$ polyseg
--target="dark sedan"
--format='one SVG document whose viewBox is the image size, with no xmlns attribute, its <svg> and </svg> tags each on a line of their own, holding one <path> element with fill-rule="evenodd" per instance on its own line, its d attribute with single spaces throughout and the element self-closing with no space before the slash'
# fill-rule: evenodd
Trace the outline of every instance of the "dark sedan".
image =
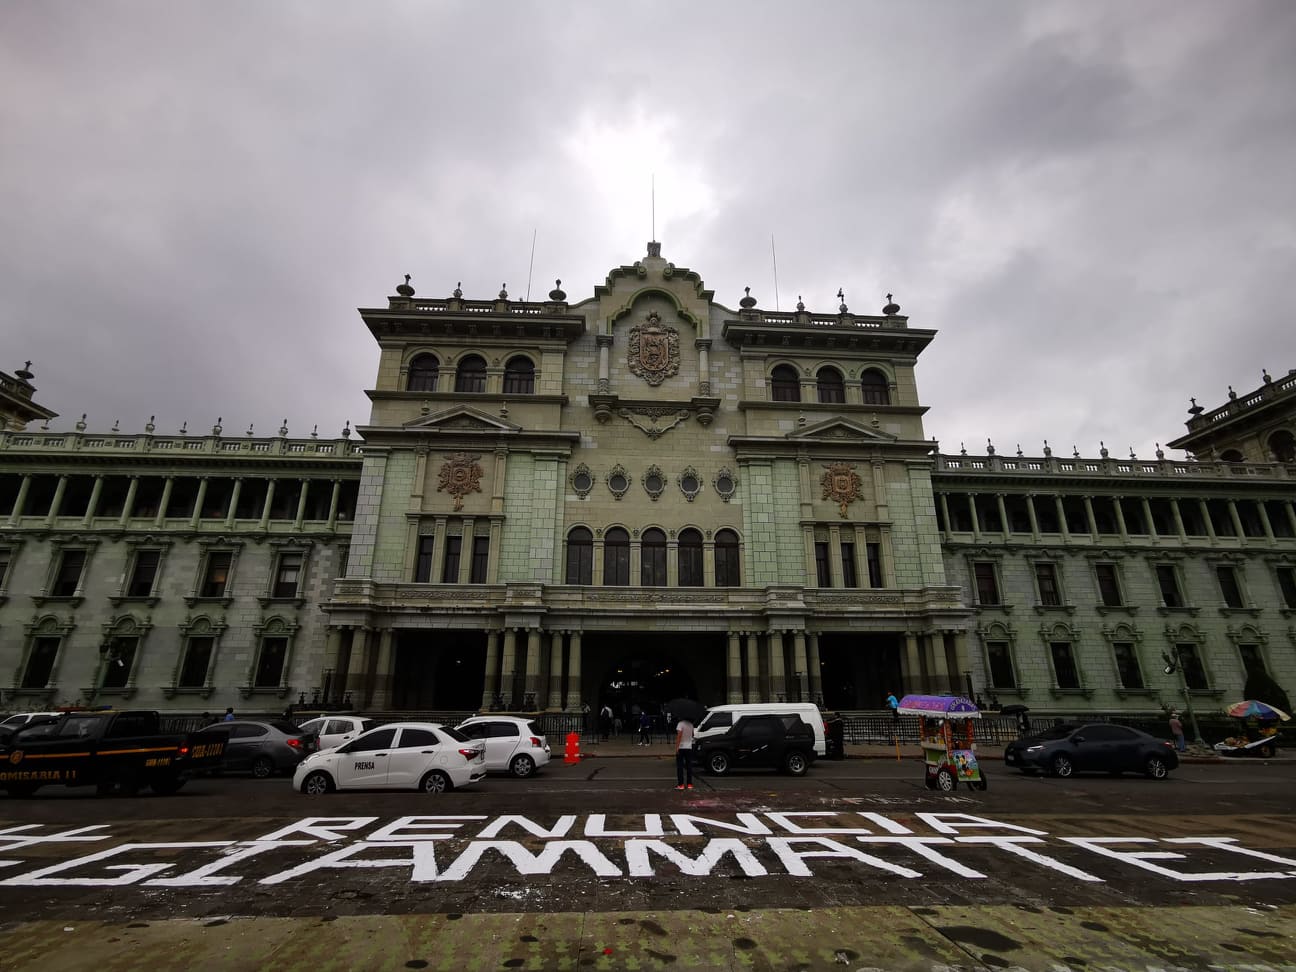
<svg viewBox="0 0 1296 972">
<path fill-rule="evenodd" d="M 286 720 L 253 721 L 247 720 L 219 722 L 209 728 L 227 728 L 230 733 L 221 770 L 230 771 L 250 771 L 255 778 L 262 779 L 278 774 L 292 775 L 298 765 L 305 757 L 318 750 L 318 733 L 306 731 Z"/>
<path fill-rule="evenodd" d="M 1056 726 L 1045 731 L 1010 743 L 1005 749 L 1004 764 L 1029 773 L 1041 770 L 1058 777 L 1067 778 L 1078 772 L 1104 772 L 1117 776 L 1124 772 L 1139 772 L 1153 779 L 1163 779 L 1178 766 L 1178 755 L 1171 744 L 1135 729 L 1106 723 L 1077 724 L 1071 723 Z"/>
</svg>

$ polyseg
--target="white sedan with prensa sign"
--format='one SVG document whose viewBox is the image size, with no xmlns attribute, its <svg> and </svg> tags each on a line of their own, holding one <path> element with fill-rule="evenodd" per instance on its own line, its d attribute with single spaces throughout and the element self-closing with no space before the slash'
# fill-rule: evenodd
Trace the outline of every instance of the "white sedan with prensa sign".
<svg viewBox="0 0 1296 972">
<path fill-rule="evenodd" d="M 486 772 L 485 749 L 481 741 L 470 740 L 455 729 L 434 723 L 403 722 L 380 726 L 367 731 L 339 747 L 315 753 L 300 763 L 294 775 L 294 787 L 304 793 L 315 795 L 327 793 L 335 789 L 370 789 L 393 788 L 438 793 L 469 785 L 483 778 Z"/>
</svg>

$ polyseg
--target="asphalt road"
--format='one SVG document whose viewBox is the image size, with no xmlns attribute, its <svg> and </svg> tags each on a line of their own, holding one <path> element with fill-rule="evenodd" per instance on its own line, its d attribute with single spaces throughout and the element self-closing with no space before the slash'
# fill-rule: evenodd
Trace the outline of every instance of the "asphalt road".
<svg viewBox="0 0 1296 972">
<path fill-rule="evenodd" d="M 20 947 L 0 969 L 24 967 L 22 956 L 49 961 L 50 938 L 95 927 L 99 967 L 138 968 L 140 944 L 187 929 L 189 947 L 210 946 L 253 920 L 260 932 L 220 951 L 231 969 L 283 964 L 246 952 L 300 934 L 304 918 L 316 928 L 312 946 L 338 939 L 311 967 L 884 968 L 1287 968 L 1287 941 L 1296 931 L 1296 761 L 1186 764 L 1163 782 L 1134 777 L 1029 778 L 990 763 L 989 790 L 940 794 L 924 789 L 920 762 L 879 760 L 820 761 L 804 779 L 761 773 L 697 778 L 694 791 L 676 792 L 671 759 L 595 758 L 570 767 L 556 761 L 534 779 L 491 778 L 473 787 L 439 796 L 381 791 L 305 797 L 286 781 L 226 777 L 193 781 L 179 795 L 102 798 L 87 790 L 50 789 L 29 800 L 0 800 L 0 907 Z M 361 927 L 399 943 L 330 965 L 363 935 Z M 468 928 L 488 929 L 497 951 L 462 950 Z M 760 919 L 762 936 L 728 934 L 735 923 Z M 811 950 L 793 955 L 786 934 Z"/>
</svg>

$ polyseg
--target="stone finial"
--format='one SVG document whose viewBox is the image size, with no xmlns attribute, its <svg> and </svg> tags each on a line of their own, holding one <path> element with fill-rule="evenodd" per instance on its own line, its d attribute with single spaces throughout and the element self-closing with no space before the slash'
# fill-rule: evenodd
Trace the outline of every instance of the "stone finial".
<svg viewBox="0 0 1296 972">
<path fill-rule="evenodd" d="M 24 382 L 29 382 L 34 376 L 30 369 L 32 364 L 31 360 L 25 361 L 24 368 L 15 371 L 15 377 Z"/>
<path fill-rule="evenodd" d="M 420 410 L 420 414 L 425 415 L 430 414 L 431 408 L 429 400 L 424 400 L 421 405 Z"/>
<path fill-rule="evenodd" d="M 182 422 L 182 425 L 177 434 L 183 435 L 187 435 L 187 420 Z"/>
<path fill-rule="evenodd" d="M 110 431 L 116 433 L 120 431 L 119 424 L 119 420 L 115 419 Z"/>
<path fill-rule="evenodd" d="M 805 305 L 803 301 L 802 297 L 799 293 L 796 308 L 798 312 L 805 312 Z"/>
<path fill-rule="evenodd" d="M 1130 444 L 1129 449 L 1129 459 L 1133 460 L 1137 459 L 1135 452 Z"/>
<path fill-rule="evenodd" d="M 498 300 L 507 300 L 509 296 L 506 288 L 506 284 L 502 284 L 498 296 Z"/>
<path fill-rule="evenodd" d="M 155 415 L 151 415 L 148 422 L 145 427 L 145 432 L 148 434 L 152 434 L 155 430 L 156 426 L 155 421 Z"/>
<path fill-rule="evenodd" d="M 1017 443 L 1016 456 L 1021 459 L 1024 455 L 1021 445 Z"/>
<path fill-rule="evenodd" d="M 1105 447 L 1105 443 L 1100 439 L 1100 454 L 1101 458 L 1106 459 L 1109 457 L 1109 450 Z"/>
<path fill-rule="evenodd" d="M 745 295 L 739 302 L 741 307 L 748 310 L 754 308 L 757 304 L 757 299 L 750 296 L 750 287 L 745 287 L 744 290 Z"/>
<path fill-rule="evenodd" d="M 964 456 L 968 455 L 965 445 L 962 441 L 960 444 L 960 455 Z"/>
<path fill-rule="evenodd" d="M 1228 387 L 1228 397 L 1230 400 L 1234 400 L 1238 397 L 1237 394 L 1230 384 Z"/>
<path fill-rule="evenodd" d="M 1191 406 L 1187 411 L 1194 416 L 1200 415 L 1205 410 L 1201 406 L 1197 404 L 1195 397 L 1190 397 Z"/>
<path fill-rule="evenodd" d="M 455 299 L 462 299 L 463 293 L 461 287 L 461 281 L 456 283 L 456 287 L 452 294 Z"/>
<path fill-rule="evenodd" d="M 83 413 L 79 421 L 75 425 L 76 432 L 84 432 L 87 427 L 87 421 L 86 423 L 87 414 Z"/>
<path fill-rule="evenodd" d="M 1156 450 L 1155 455 L 1158 460 L 1164 460 L 1165 456 L 1164 450 L 1163 450 L 1158 442 L 1156 445 Z"/>
<path fill-rule="evenodd" d="M 49 419 L 47 418 L 43 420 L 43 421 L 39 431 L 46 432 L 50 431 Z"/>
<path fill-rule="evenodd" d="M 500 405 L 499 414 L 501 419 L 507 420 L 509 413 L 506 401 Z"/>
<path fill-rule="evenodd" d="M 1046 438 L 1043 442 L 1043 454 L 1045 458 L 1050 458 L 1052 455 L 1052 451 L 1051 449 Z"/>
<path fill-rule="evenodd" d="M 987 455 L 994 456 L 996 451 L 990 439 L 990 438 L 987 438 Z"/>
<path fill-rule="evenodd" d="M 1080 459 L 1080 455 L 1078 451 L 1078 447 L 1073 443 L 1073 459 Z"/>
<path fill-rule="evenodd" d="M 351 430 L 348 419 L 345 424 L 344 428 L 342 431 L 341 435 L 343 439 L 349 439 L 351 434 Z"/>
<path fill-rule="evenodd" d="M 848 307 L 845 301 L 844 289 L 839 287 L 839 290 L 836 295 L 840 302 L 839 307 L 839 311 L 842 315 L 848 313 Z"/>
<path fill-rule="evenodd" d="M 219 416 L 216 423 L 212 428 L 212 434 L 219 437 L 222 433 L 223 429 L 222 424 L 223 418 Z"/>
<path fill-rule="evenodd" d="M 245 434 L 248 438 L 254 436 L 254 423 L 250 422 L 249 427 Z"/>
<path fill-rule="evenodd" d="M 318 426 L 319 425 L 315 424 L 312 429 L 311 436 L 312 439 L 318 439 Z"/>
<path fill-rule="evenodd" d="M 288 430 L 286 416 L 282 421 L 282 423 L 278 431 L 279 436 L 282 438 L 286 437 L 288 434 Z"/>
<path fill-rule="evenodd" d="M 887 293 L 886 296 L 887 303 L 882 310 L 883 315 L 889 317 L 894 316 L 899 313 L 900 306 L 894 302 L 892 293 Z"/>
<path fill-rule="evenodd" d="M 1267 385 L 1271 383 L 1272 379 L 1266 369 L 1262 368 L 1262 377 L 1263 383 Z"/>
<path fill-rule="evenodd" d="M 414 288 L 410 285 L 411 275 L 405 273 L 404 278 L 404 283 L 398 285 L 396 289 L 398 294 L 406 298 L 414 296 L 415 292 Z"/>
<path fill-rule="evenodd" d="M 561 279 L 555 279 L 555 288 L 549 292 L 549 299 L 554 302 L 565 302 L 567 295 L 561 288 Z"/>
</svg>

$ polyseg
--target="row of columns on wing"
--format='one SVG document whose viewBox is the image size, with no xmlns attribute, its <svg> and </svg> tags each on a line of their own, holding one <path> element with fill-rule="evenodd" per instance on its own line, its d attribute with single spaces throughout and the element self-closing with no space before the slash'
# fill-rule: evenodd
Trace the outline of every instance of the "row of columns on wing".
<svg viewBox="0 0 1296 972">
<path fill-rule="evenodd" d="M 585 698 L 582 681 L 583 631 L 512 627 L 488 631 L 481 710 L 579 711 Z M 731 703 L 778 701 L 810 701 L 824 705 L 820 633 L 797 628 L 769 631 L 729 631 L 726 636 L 726 702 Z M 390 707 L 396 631 L 392 628 L 352 630 L 331 627 L 328 634 L 324 699 L 340 700 L 346 693 L 357 706 L 381 710 Z M 969 669 L 966 631 L 904 632 L 900 687 L 905 692 L 960 692 Z M 344 659 L 343 640 L 348 633 L 352 639 Z"/>
<path fill-rule="evenodd" d="M 1204 537 L 1211 539 L 1262 538 L 1271 541 L 1296 537 L 1296 503 L 1289 499 L 1242 499 L 1051 495 L 970 492 L 965 494 L 938 493 L 938 508 L 942 530 L 947 537 L 953 532 L 989 533 L 1058 534 L 1065 539 L 1075 534 L 1096 537 L 1102 535 L 1175 538 Z"/>
<path fill-rule="evenodd" d="M 85 529 L 107 519 L 122 528 L 143 520 L 158 528 L 180 519 L 196 530 L 202 521 L 218 521 L 230 529 L 238 521 L 257 521 L 264 530 L 272 520 L 291 520 L 295 530 L 310 522 L 324 522 L 330 530 L 353 517 L 358 483 L 357 479 L 260 477 L 75 475 L 23 474 L 9 504 L 6 496 L 0 496 L 0 516 L 8 514 L 7 526 L 17 528 L 27 519 L 40 518 L 47 529 L 72 519 Z"/>
</svg>

